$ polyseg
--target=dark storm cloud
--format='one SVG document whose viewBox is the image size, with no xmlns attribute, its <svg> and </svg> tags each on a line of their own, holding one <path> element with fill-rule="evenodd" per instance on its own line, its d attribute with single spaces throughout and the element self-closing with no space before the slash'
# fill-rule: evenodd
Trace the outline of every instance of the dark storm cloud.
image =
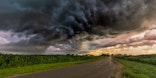
<svg viewBox="0 0 156 78">
<path fill-rule="evenodd" d="M 26 35 L 37 35 L 30 39 L 30 42 L 43 42 L 43 43 L 63 40 L 74 37 L 75 35 L 83 33 L 94 34 L 99 35 L 114 34 L 113 30 L 114 31 L 117 31 L 118 34 L 121 31 L 126 31 L 134 29 L 139 28 L 141 27 L 141 23 L 145 20 L 152 19 L 154 18 L 155 9 L 155 5 L 156 1 L 152 0 L 1 0 L 0 3 L 0 29 L 3 30 L 10 30 L 16 33 L 18 33 Z"/>
</svg>

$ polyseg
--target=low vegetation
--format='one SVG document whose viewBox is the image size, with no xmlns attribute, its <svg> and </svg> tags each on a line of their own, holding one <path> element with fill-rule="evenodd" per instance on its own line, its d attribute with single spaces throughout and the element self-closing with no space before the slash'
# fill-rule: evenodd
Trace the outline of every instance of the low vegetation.
<svg viewBox="0 0 156 78">
<path fill-rule="evenodd" d="M 123 78 L 156 78 L 156 74 L 155 76 L 156 70 L 156 55 L 143 55 L 141 56 L 115 56 L 117 57 L 116 59 L 121 63 L 124 65 L 123 74 Z"/>
<path fill-rule="evenodd" d="M 39 71 L 49 70 L 59 68 L 65 67 L 81 63 L 93 61 L 101 58 L 104 58 L 105 56 L 98 57 L 96 56 L 82 56 L 66 55 L 67 56 L 59 55 L 31 55 L 33 56 L 29 55 L 4 55 L 0 54 L 0 78 L 2 78 L 14 75 L 28 73 Z"/>
<path fill-rule="evenodd" d="M 31 55 L 33 56 L 29 55 L 4 55 L 0 54 L 0 67 L 1 69 L 6 68 L 21 67 L 31 65 L 42 64 L 46 64 L 59 63 L 66 62 L 79 61 L 91 59 L 95 58 L 95 56 L 82 56 L 66 55 L 67 56 L 59 55 Z"/>
<path fill-rule="evenodd" d="M 127 60 L 132 61 L 140 62 L 143 63 L 156 65 L 156 55 L 141 55 L 139 56 L 116 56 L 116 57 Z"/>
</svg>

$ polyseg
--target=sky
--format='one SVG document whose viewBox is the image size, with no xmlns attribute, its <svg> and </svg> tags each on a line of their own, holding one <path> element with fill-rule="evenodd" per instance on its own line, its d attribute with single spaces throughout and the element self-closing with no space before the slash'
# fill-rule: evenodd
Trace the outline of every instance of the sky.
<svg viewBox="0 0 156 78">
<path fill-rule="evenodd" d="M 134 55 L 151 54 L 156 54 L 156 39 L 155 41 L 156 37 L 156 25 L 152 24 L 154 25 L 152 25 L 147 29 L 141 32 L 136 32 L 124 34 L 119 35 L 118 37 L 112 38 L 107 38 L 99 40 L 93 41 L 95 42 L 89 42 L 92 44 L 98 44 L 95 46 L 90 46 L 93 47 L 99 47 L 100 45 L 100 48 L 93 49 L 89 51 L 90 52 L 86 54 L 90 54 L 93 55 L 110 54 L 119 54 Z M 108 45 L 110 46 L 107 46 Z"/>
<path fill-rule="evenodd" d="M 0 3 L 0 49 L 1 53 L 26 54 L 69 54 L 67 53 L 76 54 L 86 54 L 84 53 L 94 54 L 98 55 L 104 52 L 110 54 L 123 53 L 136 55 L 137 54 L 145 54 L 154 53 L 155 49 L 156 29 L 156 14 L 155 16 L 156 10 L 156 1 L 152 0 L 89 0 L 91 1 L 85 0 L 1 0 Z"/>
</svg>

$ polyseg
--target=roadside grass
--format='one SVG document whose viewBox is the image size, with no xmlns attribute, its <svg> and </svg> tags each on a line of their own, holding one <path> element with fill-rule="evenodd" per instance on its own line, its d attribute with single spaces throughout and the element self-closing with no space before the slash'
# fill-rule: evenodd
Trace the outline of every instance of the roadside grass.
<svg viewBox="0 0 156 78">
<path fill-rule="evenodd" d="M 103 58 L 105 58 L 105 56 L 99 56 L 101 57 L 97 57 L 86 59 L 82 60 L 84 59 L 78 60 L 73 61 L 75 60 L 67 62 L 52 63 L 50 64 L 39 64 L 26 66 L 20 67 L 16 67 L 8 68 L 0 69 L 0 78 L 5 78 L 11 76 L 19 75 L 22 74 L 26 74 L 36 72 L 44 71 L 56 69 L 66 67 L 72 66 L 78 64 L 89 62 L 102 59 Z"/>
<path fill-rule="evenodd" d="M 156 78 L 156 65 L 142 63 L 133 61 L 130 61 L 122 59 L 114 58 L 121 63 L 122 65 L 123 63 L 124 69 L 123 67 L 122 78 Z"/>
</svg>

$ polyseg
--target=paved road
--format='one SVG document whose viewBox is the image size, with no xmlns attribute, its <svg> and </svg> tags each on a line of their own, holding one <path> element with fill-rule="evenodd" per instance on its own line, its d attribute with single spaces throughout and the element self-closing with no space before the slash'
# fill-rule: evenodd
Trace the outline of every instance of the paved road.
<svg viewBox="0 0 156 78">
<path fill-rule="evenodd" d="M 43 72 L 36 73 L 25 75 L 14 77 L 11 78 L 112 78 L 110 77 L 120 78 L 121 72 L 120 74 L 119 68 L 120 70 L 121 66 L 118 62 L 115 61 L 110 57 L 99 61 L 87 63 L 85 64 L 81 64 L 74 66 L 60 69 L 52 70 L 47 71 Z"/>
</svg>

